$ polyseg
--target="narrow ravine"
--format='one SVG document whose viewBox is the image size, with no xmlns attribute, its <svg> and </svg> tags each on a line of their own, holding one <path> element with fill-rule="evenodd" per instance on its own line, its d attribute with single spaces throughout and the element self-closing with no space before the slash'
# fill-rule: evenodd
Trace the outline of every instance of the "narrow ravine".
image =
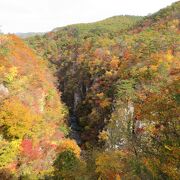
<svg viewBox="0 0 180 180">
<path fill-rule="evenodd" d="M 81 128 L 78 123 L 78 117 L 77 119 L 76 115 L 72 114 L 69 116 L 69 125 L 71 129 L 70 134 L 69 133 L 70 138 L 74 139 L 75 141 L 76 139 L 77 144 L 80 145 L 82 144 L 82 142 L 80 134 Z"/>
<path fill-rule="evenodd" d="M 67 90 L 64 89 L 67 85 L 70 82 L 66 81 L 66 85 L 64 81 L 62 82 L 64 83 L 60 83 L 59 89 L 62 93 L 62 100 L 66 105 L 68 107 L 69 111 L 68 125 L 70 128 L 71 129 L 69 135 L 70 138 L 75 140 L 80 147 L 83 143 L 84 143 L 81 136 L 82 136 L 83 128 L 80 124 L 79 121 L 78 112 L 77 114 L 78 106 L 83 100 L 83 99 L 86 95 L 86 91 L 82 91 L 83 87 L 82 89 L 83 84 L 79 82 L 78 84 L 80 84 L 78 88 L 75 88 L 73 87 L 70 92 L 71 93 L 67 93 Z M 86 88 L 87 90 L 87 87 Z"/>
</svg>

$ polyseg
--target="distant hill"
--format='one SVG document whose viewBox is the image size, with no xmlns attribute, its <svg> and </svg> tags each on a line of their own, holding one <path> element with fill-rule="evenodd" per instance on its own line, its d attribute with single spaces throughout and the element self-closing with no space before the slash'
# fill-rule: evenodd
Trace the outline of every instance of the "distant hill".
<svg viewBox="0 0 180 180">
<path fill-rule="evenodd" d="M 60 31 L 61 30 L 65 30 L 69 28 L 76 28 L 80 31 L 82 32 L 89 31 L 95 29 L 100 29 L 109 32 L 113 32 L 121 30 L 124 30 L 129 28 L 143 18 L 144 17 L 138 16 L 131 16 L 127 15 L 125 16 L 116 16 L 108 18 L 104 20 L 99 21 L 92 23 L 85 23 L 69 25 L 64 27 L 59 27 L 52 30 L 54 32 Z"/>
<path fill-rule="evenodd" d="M 42 35 L 46 33 L 38 32 L 29 32 L 27 33 L 15 33 L 17 36 L 24 39 L 25 38 L 31 37 L 37 35 Z"/>
</svg>

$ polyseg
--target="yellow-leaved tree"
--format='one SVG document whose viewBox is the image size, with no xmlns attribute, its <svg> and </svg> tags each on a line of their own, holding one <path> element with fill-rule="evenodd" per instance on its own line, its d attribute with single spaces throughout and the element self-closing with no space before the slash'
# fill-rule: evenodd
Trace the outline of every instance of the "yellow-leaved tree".
<svg viewBox="0 0 180 180">
<path fill-rule="evenodd" d="M 28 136 L 32 136 L 33 134 L 32 128 L 36 126 L 35 125 L 41 121 L 41 117 L 38 115 L 31 112 L 29 108 L 24 105 L 24 104 L 16 99 L 8 99 L 10 100 L 6 100 L 1 104 L 0 109 L 0 127 L 4 137 L 8 139 L 20 139 L 24 137 L 25 135 Z"/>
</svg>

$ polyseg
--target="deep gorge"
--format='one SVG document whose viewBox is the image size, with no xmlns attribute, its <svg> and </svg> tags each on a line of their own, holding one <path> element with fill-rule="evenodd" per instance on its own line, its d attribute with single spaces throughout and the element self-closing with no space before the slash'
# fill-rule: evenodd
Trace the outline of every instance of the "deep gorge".
<svg viewBox="0 0 180 180">
<path fill-rule="evenodd" d="M 63 70 L 62 72 L 58 71 L 59 83 L 59 88 L 61 93 L 62 91 L 62 100 L 67 106 L 69 110 L 69 124 L 72 130 L 71 134 L 70 132 L 70 137 L 72 137 L 76 140 L 79 145 L 85 145 L 85 143 L 92 142 L 97 144 L 98 138 L 98 131 L 102 130 L 104 126 L 104 122 L 100 125 L 99 123 L 97 127 L 90 127 L 92 128 L 96 128 L 96 133 L 95 131 L 92 137 L 91 136 L 92 131 L 89 128 L 88 132 L 89 134 L 88 136 L 86 131 L 87 131 L 86 127 L 88 124 L 87 119 L 88 121 L 88 116 L 92 111 L 92 106 L 88 101 L 88 93 L 91 93 L 91 87 L 93 87 L 93 82 L 90 77 L 91 76 L 89 72 L 83 72 L 89 69 L 82 69 L 84 68 L 74 70 L 74 64 L 73 66 L 73 70 L 72 75 L 68 73 L 71 72 L 72 67 L 68 67 L 69 69 L 65 68 L 68 74 Z M 63 80 L 61 77 L 63 73 Z M 103 118 L 101 121 L 103 122 Z"/>
</svg>

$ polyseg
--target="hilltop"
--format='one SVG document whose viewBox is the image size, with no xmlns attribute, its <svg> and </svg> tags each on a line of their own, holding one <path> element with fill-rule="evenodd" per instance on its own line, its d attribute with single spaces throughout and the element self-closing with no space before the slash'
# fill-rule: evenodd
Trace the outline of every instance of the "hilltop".
<svg viewBox="0 0 180 180">
<path fill-rule="evenodd" d="M 74 28 L 78 29 L 81 33 L 84 33 L 88 31 L 92 31 L 93 29 L 97 29 L 101 30 L 105 32 L 117 32 L 121 30 L 124 30 L 129 28 L 143 18 L 144 17 L 138 16 L 131 16 L 125 15 L 127 16 L 116 16 L 112 17 L 99 21 L 92 23 L 85 23 L 70 25 L 63 27 L 53 29 L 52 31 L 55 32 L 63 30 L 66 30 L 72 28 L 72 29 Z"/>
</svg>

